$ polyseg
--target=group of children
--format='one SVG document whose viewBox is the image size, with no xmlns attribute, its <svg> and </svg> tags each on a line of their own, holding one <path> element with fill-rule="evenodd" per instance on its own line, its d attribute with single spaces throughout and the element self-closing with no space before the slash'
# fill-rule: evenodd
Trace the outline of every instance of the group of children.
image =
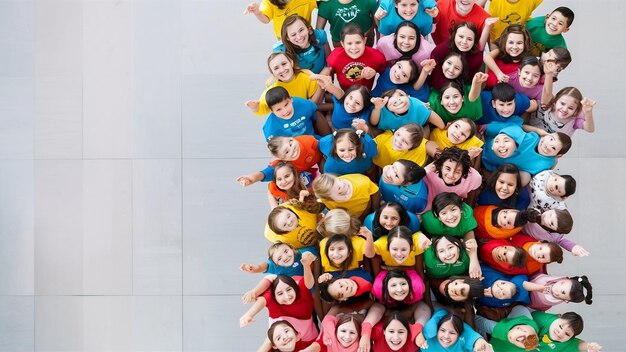
<svg viewBox="0 0 626 352">
<path fill-rule="evenodd" d="M 547 264 L 564 261 L 563 249 L 578 257 L 589 256 L 587 249 L 567 238 L 574 225 L 565 200 L 576 192 L 575 178 L 554 172 L 558 159 L 570 149 L 576 129 L 594 132 L 593 102 L 574 87 L 564 87 L 554 94 L 553 83 L 572 60 L 562 34 L 569 30 L 575 15 L 568 7 L 558 7 L 547 15 L 531 17 L 541 0 L 492 0 L 487 11 L 474 0 L 263 0 L 245 9 L 263 23 L 272 23 L 278 41 L 266 62 L 272 76 L 258 98 L 244 103 L 255 114 L 267 117 L 262 131 L 274 160 L 265 169 L 236 178 L 244 186 L 267 181 L 270 210 L 263 234 L 270 242 L 267 260 L 257 264 L 241 264 L 241 271 L 265 274 L 258 284 L 243 295 L 243 302 L 253 304 L 240 318 L 241 328 L 253 322 L 256 315 L 267 307 L 270 326 L 259 351 L 600 351 L 601 345 L 579 339 L 584 319 L 574 311 L 559 315 L 545 312 L 561 302 L 592 302 L 592 287 L 587 276 L 550 276 Z M 316 29 L 312 25 L 312 11 L 317 8 Z M 324 30 L 329 22 L 330 39 Z"/>
</svg>

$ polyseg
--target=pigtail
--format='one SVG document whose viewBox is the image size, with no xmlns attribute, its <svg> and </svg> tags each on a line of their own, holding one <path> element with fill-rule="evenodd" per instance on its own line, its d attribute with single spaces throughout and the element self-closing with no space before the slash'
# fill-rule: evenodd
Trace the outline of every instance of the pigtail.
<svg viewBox="0 0 626 352">
<path fill-rule="evenodd" d="M 585 303 L 589 305 L 593 304 L 592 303 L 592 287 L 588 279 L 585 275 L 583 275 L 576 280 L 580 282 L 582 286 L 586 289 L 587 293 L 585 296 Z"/>
<path fill-rule="evenodd" d="M 529 222 L 533 223 L 537 223 L 541 221 L 541 214 L 538 210 L 533 208 L 528 208 L 530 209 L 525 209 L 519 212 L 516 216 L 514 224 L 515 227 L 519 227 L 524 225 Z"/>
<path fill-rule="evenodd" d="M 572 286 L 570 294 L 571 301 L 578 303 L 584 301 L 588 305 L 592 304 L 592 286 L 588 279 L 588 277 L 584 275 L 580 276 L 575 276 L 568 278 L 572 281 Z M 586 290 L 586 295 L 584 294 L 584 290 Z"/>
</svg>

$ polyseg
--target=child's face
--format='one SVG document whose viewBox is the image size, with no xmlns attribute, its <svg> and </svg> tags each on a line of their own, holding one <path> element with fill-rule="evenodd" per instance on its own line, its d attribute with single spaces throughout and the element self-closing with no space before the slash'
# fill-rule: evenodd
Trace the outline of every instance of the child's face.
<svg viewBox="0 0 626 352">
<path fill-rule="evenodd" d="M 401 264 L 408 258 L 411 251 L 411 247 L 408 241 L 402 238 L 394 237 L 389 244 L 389 252 L 391 256 L 396 262 L 396 263 Z"/>
<path fill-rule="evenodd" d="M 352 114 L 357 113 L 363 110 L 364 104 L 364 100 L 362 95 L 360 91 L 355 90 L 347 94 L 344 100 L 344 108 L 348 114 Z"/>
<path fill-rule="evenodd" d="M 365 50 L 365 41 L 364 37 L 359 34 L 347 34 L 341 43 L 346 52 L 349 57 L 353 59 L 357 59 L 361 57 Z"/>
<path fill-rule="evenodd" d="M 457 183 L 461 179 L 463 171 L 463 166 L 455 161 L 449 159 L 443 162 L 441 169 L 441 177 L 447 185 L 453 185 Z"/>
<path fill-rule="evenodd" d="M 276 170 L 275 182 L 279 189 L 286 191 L 290 189 L 294 186 L 296 180 L 291 168 L 285 166 Z"/>
<path fill-rule="evenodd" d="M 456 145 L 465 142 L 469 137 L 472 131 L 470 124 L 465 121 L 461 120 L 456 120 L 450 125 L 447 130 L 447 134 L 448 138 L 452 144 Z"/>
<path fill-rule="evenodd" d="M 273 76 L 280 81 L 285 82 L 291 81 L 294 77 L 293 63 L 287 56 L 283 55 L 278 55 L 269 61 L 269 67 L 271 71 Z"/>
<path fill-rule="evenodd" d="M 540 68 L 537 66 L 531 65 L 527 65 L 520 68 L 519 71 L 519 78 L 518 80 L 521 87 L 527 88 L 531 88 L 536 86 L 539 82 L 541 75 Z"/>
<path fill-rule="evenodd" d="M 519 211 L 515 209 L 503 209 L 498 213 L 497 220 L 497 224 L 499 228 L 504 229 L 512 229 L 516 227 L 514 225 L 515 219 Z"/>
<path fill-rule="evenodd" d="M 351 185 L 348 181 L 341 179 L 337 178 L 331 188 L 330 192 L 330 198 L 335 201 L 344 201 L 349 199 L 351 195 Z"/>
<path fill-rule="evenodd" d="M 551 253 L 550 249 L 546 243 L 535 243 L 529 247 L 528 251 L 530 256 L 540 263 L 546 264 L 550 263 Z"/>
<path fill-rule="evenodd" d="M 505 51 L 510 57 L 515 58 L 521 55 L 524 51 L 524 35 L 517 33 L 510 33 L 507 38 L 505 45 Z"/>
<path fill-rule="evenodd" d="M 292 98 L 287 98 L 282 101 L 271 106 L 271 111 L 279 118 L 287 120 L 294 116 L 294 111 L 292 99 Z"/>
<path fill-rule="evenodd" d="M 333 262 L 334 264 L 339 265 L 343 263 L 349 256 L 349 252 L 348 247 L 346 243 L 341 241 L 337 241 L 330 244 L 328 248 L 328 254 L 329 260 Z"/>
<path fill-rule="evenodd" d="M 279 159 L 285 161 L 290 161 L 297 160 L 300 154 L 300 145 L 294 138 L 284 139 L 274 156 Z"/>
<path fill-rule="evenodd" d="M 575 336 L 574 331 L 570 325 L 568 321 L 562 318 L 559 318 L 552 322 L 549 328 L 549 336 L 551 340 L 559 342 L 568 342 L 571 338 Z"/>
<path fill-rule="evenodd" d="M 295 256 L 294 250 L 289 246 L 284 244 L 275 248 L 271 258 L 274 263 L 279 266 L 286 267 L 290 267 L 294 264 Z"/>
<path fill-rule="evenodd" d="M 342 324 L 337 327 L 336 336 L 341 346 L 348 347 L 352 345 L 359 337 L 354 321 L 351 320 Z"/>
<path fill-rule="evenodd" d="M 471 50 L 474 46 L 475 40 L 475 36 L 473 31 L 466 27 L 461 27 L 457 29 L 454 40 L 456 46 L 459 51 L 463 52 L 467 52 Z"/>
<path fill-rule="evenodd" d="M 557 231 L 558 225 L 558 220 L 556 210 L 552 209 L 541 214 L 541 223 L 542 225 L 547 227 L 554 231 Z"/>
<path fill-rule="evenodd" d="M 447 282 L 449 283 L 446 286 L 447 296 L 451 299 L 458 302 L 466 301 L 469 296 L 469 291 L 470 287 L 469 284 L 465 283 L 463 279 L 455 279 L 457 280 Z"/>
<path fill-rule="evenodd" d="M 418 8 L 418 0 L 401 0 L 395 5 L 401 18 L 405 20 L 412 20 L 415 16 L 417 12 Z"/>
<path fill-rule="evenodd" d="M 576 113 L 578 109 L 580 102 L 572 96 L 566 95 L 562 95 L 555 103 L 553 107 L 553 111 L 555 114 L 557 119 L 564 120 L 572 118 Z"/>
<path fill-rule="evenodd" d="M 453 114 L 459 112 L 462 107 L 464 99 L 462 93 L 455 88 L 450 87 L 441 93 L 441 103 L 444 108 L 449 112 Z"/>
<path fill-rule="evenodd" d="M 491 293 L 494 298 L 501 299 L 511 299 L 517 290 L 515 285 L 511 282 L 502 280 L 496 280 L 491 287 Z"/>
<path fill-rule="evenodd" d="M 409 333 L 405 327 L 400 321 L 396 320 L 392 320 L 387 326 L 384 331 L 385 340 L 389 348 L 393 350 L 400 350 L 407 342 Z"/>
<path fill-rule="evenodd" d="M 382 174 L 383 182 L 393 185 L 400 186 L 404 184 L 406 180 L 405 178 L 406 174 L 406 169 L 404 165 L 398 162 L 395 162 L 392 164 L 384 166 L 382 170 Z"/>
<path fill-rule="evenodd" d="M 555 62 L 555 64 L 558 60 L 558 58 L 556 54 L 553 49 L 550 49 L 550 50 L 546 52 L 542 52 L 541 55 L 540 60 L 543 65 L 547 62 Z M 558 73 L 563 70 L 562 69 L 561 65 L 557 63 L 557 73 Z"/>
<path fill-rule="evenodd" d="M 497 246 L 493 251 L 492 255 L 495 260 L 501 263 L 506 263 L 510 264 L 513 262 L 513 258 L 515 251 L 514 247 L 510 246 Z"/>
<path fill-rule="evenodd" d="M 569 30 L 567 18 L 558 11 L 555 11 L 548 15 L 546 19 L 545 28 L 546 32 L 550 35 L 556 35 L 564 33 Z"/>
<path fill-rule="evenodd" d="M 412 50 L 416 47 L 417 43 L 417 39 L 418 35 L 414 29 L 408 26 L 404 26 L 399 29 L 396 38 L 396 44 L 398 48 L 402 52 L 408 52 Z"/>
<path fill-rule="evenodd" d="M 517 186 L 517 175 L 509 173 L 500 173 L 496 180 L 495 187 L 495 192 L 499 199 L 503 200 L 507 199 L 515 193 Z"/>
<path fill-rule="evenodd" d="M 402 301 L 408 296 L 410 292 L 408 283 L 406 279 L 402 278 L 391 278 L 387 284 L 387 290 L 391 298 L 396 301 Z"/>
<path fill-rule="evenodd" d="M 298 339 L 296 331 L 292 328 L 286 324 L 282 324 L 275 329 L 272 337 L 272 341 L 273 347 L 281 351 L 291 351 L 295 350 L 295 346 Z"/>
<path fill-rule="evenodd" d="M 453 264 L 457 262 L 460 257 L 460 249 L 444 237 L 439 240 L 436 247 L 436 252 L 438 259 L 442 262 L 446 264 Z"/>
<path fill-rule="evenodd" d="M 289 285 L 282 281 L 279 281 L 274 291 L 274 297 L 277 303 L 281 305 L 290 305 L 295 301 L 296 297 L 296 293 L 294 289 Z"/>
<path fill-rule="evenodd" d="M 461 208 L 454 204 L 450 204 L 445 207 L 440 211 L 438 215 L 438 219 L 447 227 L 452 228 L 456 228 L 460 222 L 462 217 L 462 213 Z"/>
<path fill-rule="evenodd" d="M 394 228 L 400 224 L 401 219 L 400 215 L 394 208 L 390 207 L 384 207 L 381 211 L 379 218 L 379 222 L 386 230 L 390 230 Z"/>
<path fill-rule="evenodd" d="M 296 20 L 295 22 L 290 25 L 286 29 L 288 38 L 290 42 L 299 48 L 305 49 L 309 47 L 310 43 L 309 38 L 311 33 L 304 22 L 300 20 Z"/>
<path fill-rule="evenodd" d="M 453 345 L 458 341 L 459 335 L 451 321 L 447 320 L 441 324 L 437 332 L 437 338 L 440 344 L 444 349 L 449 347 Z"/>
<path fill-rule="evenodd" d="M 357 290 L 357 286 L 355 282 L 349 279 L 339 279 L 331 283 L 328 287 L 328 292 L 335 300 L 340 301 L 345 301 L 350 298 L 354 296 Z"/>
<path fill-rule="evenodd" d="M 535 331 L 530 325 L 516 325 L 508 332 L 507 337 L 510 343 L 518 347 L 523 349 L 525 348 L 524 343 L 529 336 L 537 335 Z"/>
<path fill-rule="evenodd" d="M 572 288 L 572 283 L 570 279 L 562 279 L 553 284 L 551 288 L 551 295 L 556 298 L 565 301 L 571 300 L 571 296 L 570 296 Z"/>
<path fill-rule="evenodd" d="M 546 186 L 546 190 L 549 195 L 560 197 L 564 197 L 566 194 L 566 182 L 565 178 L 561 177 L 561 175 L 553 174 L 548 178 Z"/>
<path fill-rule="evenodd" d="M 409 96 L 404 92 L 400 90 L 396 90 L 393 94 L 388 100 L 387 105 L 387 109 L 396 114 L 403 114 L 407 112 L 409 108 L 410 102 Z"/>
<path fill-rule="evenodd" d="M 392 138 L 392 148 L 396 151 L 405 151 L 410 149 L 414 146 L 411 142 L 411 135 L 407 130 L 403 128 L 399 128 L 394 134 Z"/>
<path fill-rule="evenodd" d="M 276 226 L 279 230 L 288 232 L 294 230 L 298 225 L 298 219 L 296 215 L 292 211 L 285 209 L 276 215 L 275 222 Z"/>
<path fill-rule="evenodd" d="M 494 139 L 492 147 L 492 151 L 500 158 L 507 158 L 511 156 L 515 151 L 517 147 L 516 142 L 510 137 L 503 133 L 499 133 Z"/>
<path fill-rule="evenodd" d="M 348 163 L 356 158 L 356 146 L 350 141 L 348 137 L 344 135 L 341 139 L 336 142 L 336 152 L 338 157 L 342 160 Z"/>
<path fill-rule="evenodd" d="M 463 68 L 463 64 L 459 56 L 449 56 L 444 61 L 441 68 L 444 76 L 448 79 L 451 80 L 455 79 L 459 77 L 461 73 Z"/>
<path fill-rule="evenodd" d="M 506 118 L 512 116 L 515 110 L 515 102 L 514 100 L 506 102 L 501 100 L 492 100 L 492 106 L 501 117 Z"/>
<path fill-rule="evenodd" d="M 556 133 L 552 133 L 547 135 L 540 138 L 537 149 L 539 153 L 544 156 L 557 156 L 561 150 L 563 146 Z"/>
<path fill-rule="evenodd" d="M 402 60 L 395 63 L 390 69 L 390 80 L 395 84 L 401 84 L 408 83 L 410 76 L 412 72 L 412 68 L 406 60 Z"/>
</svg>

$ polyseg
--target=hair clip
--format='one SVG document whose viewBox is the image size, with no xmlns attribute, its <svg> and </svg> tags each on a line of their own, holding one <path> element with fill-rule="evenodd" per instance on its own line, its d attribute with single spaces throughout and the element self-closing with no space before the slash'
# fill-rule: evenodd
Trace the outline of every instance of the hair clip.
<svg viewBox="0 0 626 352">
<path fill-rule="evenodd" d="M 334 135 L 336 138 L 337 133 L 337 130 L 336 129 L 333 133 L 333 137 Z"/>
<path fill-rule="evenodd" d="M 581 283 L 583 282 L 583 280 L 580 276 L 577 281 Z"/>
<path fill-rule="evenodd" d="M 354 132 L 356 132 L 357 136 L 361 137 L 361 135 L 365 132 L 362 130 L 358 129 Z"/>
</svg>

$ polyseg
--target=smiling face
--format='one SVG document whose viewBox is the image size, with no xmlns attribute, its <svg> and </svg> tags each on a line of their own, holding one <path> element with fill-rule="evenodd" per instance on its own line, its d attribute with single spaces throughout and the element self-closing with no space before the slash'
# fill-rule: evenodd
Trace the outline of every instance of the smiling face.
<svg viewBox="0 0 626 352">
<path fill-rule="evenodd" d="M 354 90 L 347 94 L 344 100 L 343 106 L 347 113 L 352 114 L 357 113 L 363 110 L 364 105 L 364 101 L 363 96 L 359 90 Z"/>
<path fill-rule="evenodd" d="M 275 104 L 270 107 L 273 114 L 282 119 L 289 120 L 294 115 L 294 111 L 292 98 L 289 98 Z"/>
<path fill-rule="evenodd" d="M 293 249 L 289 245 L 283 244 L 275 248 L 274 252 L 272 254 L 271 259 L 276 265 L 284 267 L 290 267 L 294 264 L 295 254 Z"/>
<path fill-rule="evenodd" d="M 555 174 L 551 174 L 547 181 L 546 188 L 546 192 L 550 195 L 558 197 L 564 197 L 566 194 L 566 188 L 565 186 L 566 182 L 565 178 L 561 177 L 562 176 Z"/>
<path fill-rule="evenodd" d="M 550 248 L 547 243 L 535 243 L 530 246 L 528 250 L 529 255 L 533 258 L 540 263 L 546 264 L 551 262 L 551 252 Z"/>
<path fill-rule="evenodd" d="M 286 191 L 292 188 L 296 182 L 296 178 L 291 168 L 287 166 L 279 167 L 275 172 L 275 182 L 278 188 L 284 191 Z"/>
<path fill-rule="evenodd" d="M 295 289 L 293 287 L 282 281 L 279 281 L 275 288 L 274 293 L 274 297 L 277 303 L 281 305 L 290 305 L 295 301 L 297 297 Z"/>
<path fill-rule="evenodd" d="M 507 38 L 505 45 L 505 51 L 510 57 L 514 58 L 518 58 L 524 51 L 524 36 L 519 33 L 510 33 Z"/>
<path fill-rule="evenodd" d="M 514 223 L 515 223 L 515 219 L 520 210 L 515 209 L 503 209 L 498 213 L 497 220 L 497 226 L 502 229 L 511 229 L 515 228 Z"/>
<path fill-rule="evenodd" d="M 272 343 L 274 348 L 280 351 L 294 351 L 297 340 L 298 342 L 298 337 L 296 331 L 291 327 L 285 324 L 282 324 L 274 330 L 272 338 Z"/>
<path fill-rule="evenodd" d="M 411 249 L 409 242 L 402 238 L 394 237 L 389 244 L 389 252 L 391 257 L 395 260 L 397 264 L 401 264 L 408 259 Z"/>
<path fill-rule="evenodd" d="M 528 325 L 515 325 L 508 333 L 508 338 L 509 342 L 520 348 L 525 348 L 524 343 L 526 340 L 526 338 L 532 335 L 536 335 L 536 331 L 532 327 Z"/>
<path fill-rule="evenodd" d="M 403 20 L 412 20 L 415 16 L 417 12 L 418 8 L 418 0 L 401 0 L 394 6 L 396 6 L 398 13 Z"/>
<path fill-rule="evenodd" d="M 474 46 L 475 41 L 475 37 L 474 32 L 470 29 L 466 27 L 461 27 L 457 29 L 454 40 L 455 44 L 457 48 L 460 52 L 467 52 L 471 50 Z"/>
<path fill-rule="evenodd" d="M 572 281 L 569 279 L 562 279 L 553 284 L 551 288 L 551 295 L 555 298 L 565 301 L 571 300 Z"/>
<path fill-rule="evenodd" d="M 397 89 L 393 94 L 388 100 L 387 105 L 388 110 L 398 115 L 406 113 L 408 111 L 410 104 L 410 100 L 408 95 L 404 91 Z"/>
<path fill-rule="evenodd" d="M 342 264 L 348 257 L 350 253 L 349 252 L 348 246 L 345 242 L 341 241 L 337 241 L 330 244 L 328 248 L 328 259 L 333 263 L 338 266 Z"/>
<path fill-rule="evenodd" d="M 560 318 L 558 318 L 551 323 L 549 330 L 550 339 L 554 341 L 561 342 L 566 342 L 575 336 L 574 331 L 567 320 Z"/>
<path fill-rule="evenodd" d="M 333 184 L 330 190 L 329 195 L 332 200 L 337 201 L 345 201 L 349 199 L 352 195 L 352 186 L 349 181 L 342 179 L 337 178 Z"/>
<path fill-rule="evenodd" d="M 359 337 L 354 321 L 351 320 L 342 324 L 337 327 L 336 336 L 341 346 L 348 347 L 355 343 Z"/>
<path fill-rule="evenodd" d="M 298 225 L 298 219 L 295 213 L 288 209 L 284 209 L 277 214 L 274 221 L 278 229 L 282 231 L 288 232 L 294 230 Z"/>
<path fill-rule="evenodd" d="M 497 114 L 504 118 L 508 118 L 508 117 L 512 116 L 515 111 L 515 101 L 513 100 L 509 101 L 495 100 L 493 101 L 492 102 L 492 107 L 496 110 Z"/>
<path fill-rule="evenodd" d="M 458 113 L 462 107 L 464 99 L 462 92 L 458 91 L 455 87 L 449 87 L 441 93 L 441 103 L 444 108 L 449 112 L 453 114 Z"/>
<path fill-rule="evenodd" d="M 493 297 L 502 300 L 506 299 L 510 299 L 516 294 L 517 290 L 516 286 L 512 282 L 501 280 L 496 280 L 491 287 L 491 293 Z"/>
<path fill-rule="evenodd" d="M 405 175 L 406 177 L 406 167 L 402 164 L 398 162 L 394 162 L 394 163 L 390 165 L 386 165 L 382 170 L 382 174 L 383 182 L 393 185 L 400 186 L 404 184 L 406 180 Z"/>
<path fill-rule="evenodd" d="M 356 147 L 349 139 L 347 135 L 345 135 L 335 143 L 336 148 L 336 152 L 338 157 L 345 162 L 348 163 L 356 158 Z"/>
<path fill-rule="evenodd" d="M 300 145 L 295 139 L 291 138 L 286 138 L 281 140 L 281 143 L 276 152 L 273 154 L 277 159 L 285 161 L 292 161 L 297 159 L 300 155 Z"/>
<path fill-rule="evenodd" d="M 411 27 L 407 26 L 402 26 L 398 31 L 396 37 L 396 45 L 400 52 L 404 53 L 408 52 L 412 50 L 416 47 L 418 35 L 415 30 Z"/>
<path fill-rule="evenodd" d="M 341 42 L 342 45 L 345 50 L 346 54 L 352 59 L 356 59 L 360 58 L 363 54 L 365 50 L 365 41 L 364 37 L 359 34 L 347 34 Z"/>
<path fill-rule="evenodd" d="M 461 179 L 463 172 L 463 166 L 455 161 L 448 159 L 443 164 L 441 168 L 441 177 L 446 185 L 454 185 Z"/>
<path fill-rule="evenodd" d="M 310 37 L 311 33 L 304 22 L 300 20 L 296 20 L 295 22 L 290 25 L 286 28 L 288 40 L 297 47 L 303 49 L 307 49 L 310 45 Z"/>
<path fill-rule="evenodd" d="M 579 101 L 575 98 L 571 96 L 567 95 L 561 95 L 555 103 L 552 110 L 558 120 L 567 120 L 574 117 L 575 114 L 577 113 Z"/>
<path fill-rule="evenodd" d="M 437 242 L 436 248 L 436 252 L 438 259 L 442 262 L 446 264 L 454 264 L 459 260 L 460 256 L 460 248 L 454 244 L 444 237 Z"/>
<path fill-rule="evenodd" d="M 294 63 L 286 56 L 282 54 L 279 54 L 269 61 L 268 65 L 273 76 L 278 80 L 284 82 L 289 82 L 295 77 L 294 72 Z"/>
<path fill-rule="evenodd" d="M 387 284 L 387 290 L 391 298 L 396 301 L 403 301 L 409 294 L 410 289 L 409 288 L 409 284 L 406 279 L 402 278 L 391 278 Z"/>
<path fill-rule="evenodd" d="M 554 11 L 546 18 L 546 22 L 545 26 L 546 32 L 550 35 L 556 35 L 561 34 L 569 30 L 567 18 L 558 11 Z"/>
<path fill-rule="evenodd" d="M 414 146 L 411 142 L 411 135 L 407 130 L 403 128 L 399 128 L 394 134 L 392 138 L 392 148 L 396 151 L 405 151 L 410 149 Z"/>
<path fill-rule="evenodd" d="M 345 301 L 350 298 L 354 296 L 358 288 L 355 282 L 349 279 L 339 279 L 331 283 L 328 287 L 328 292 L 335 300 L 340 301 Z"/>
<path fill-rule="evenodd" d="M 556 232 L 558 228 L 558 219 L 556 211 L 552 209 L 541 214 L 541 224 L 546 227 L 547 227 Z"/>
<path fill-rule="evenodd" d="M 453 55 L 455 56 L 450 56 L 445 59 L 441 67 L 443 74 L 448 80 L 452 80 L 457 78 L 461 75 L 463 67 L 463 63 L 459 56 Z"/>
<path fill-rule="evenodd" d="M 515 194 L 517 186 L 517 175 L 508 173 L 500 173 L 497 178 L 495 184 L 495 188 L 494 190 L 499 199 L 504 200 L 510 197 Z"/>
<path fill-rule="evenodd" d="M 389 74 L 391 82 L 398 85 L 408 83 L 412 72 L 412 68 L 406 60 L 402 60 L 397 62 L 390 68 L 390 72 Z"/>
<path fill-rule="evenodd" d="M 406 328 L 401 322 L 397 320 L 392 320 L 387 326 L 384 331 L 385 340 L 389 348 L 394 351 L 400 350 L 404 346 L 408 339 L 409 332 Z"/>
<path fill-rule="evenodd" d="M 385 207 L 380 211 L 379 221 L 382 226 L 387 230 L 391 230 L 400 224 L 401 217 L 399 213 L 395 209 L 391 207 Z"/>
<path fill-rule="evenodd" d="M 544 156 L 557 156 L 560 152 L 563 146 L 556 133 L 551 133 L 540 138 L 537 148 L 538 153 Z"/>
<path fill-rule="evenodd" d="M 462 302 L 467 300 L 469 296 L 470 286 L 461 279 L 457 279 L 453 281 L 449 281 L 446 285 L 447 296 L 451 299 L 458 302 Z"/>
<path fill-rule="evenodd" d="M 500 133 L 494 138 L 491 150 L 496 154 L 497 157 L 504 158 L 508 158 L 514 153 L 517 148 L 516 142 L 510 137 L 504 133 Z"/>
<path fill-rule="evenodd" d="M 454 204 L 450 204 L 445 207 L 439 212 L 438 217 L 441 222 L 447 227 L 452 228 L 456 228 L 460 222 L 462 217 L 462 213 L 461 208 Z"/>
<path fill-rule="evenodd" d="M 448 138 L 453 145 L 456 145 L 464 142 L 468 140 L 472 132 L 472 129 L 469 123 L 463 120 L 456 120 L 449 126 L 447 130 L 447 134 Z"/>
<path fill-rule="evenodd" d="M 526 65 L 519 69 L 519 76 L 518 81 L 520 85 L 525 88 L 531 88 L 536 86 L 539 82 L 541 76 L 541 72 L 539 66 L 531 65 Z"/>
<path fill-rule="evenodd" d="M 447 320 L 441 324 L 437 332 L 437 338 L 442 348 L 447 348 L 453 345 L 458 341 L 459 335 L 451 321 Z"/>
</svg>

